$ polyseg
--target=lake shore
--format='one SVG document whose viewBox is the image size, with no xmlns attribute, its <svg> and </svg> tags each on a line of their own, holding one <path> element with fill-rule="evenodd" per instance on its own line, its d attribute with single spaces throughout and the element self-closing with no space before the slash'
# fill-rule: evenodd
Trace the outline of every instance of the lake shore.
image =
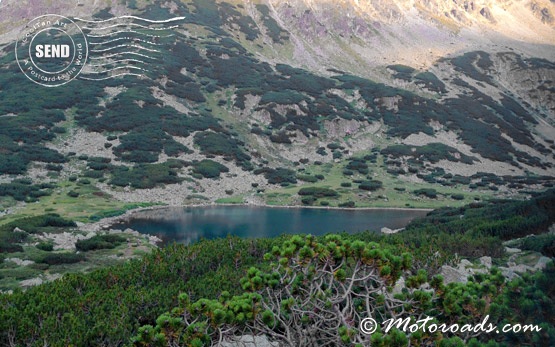
<svg viewBox="0 0 555 347">
<path fill-rule="evenodd" d="M 143 207 L 132 209 L 121 215 L 117 216 L 104 218 L 96 222 L 83 224 L 79 225 L 79 229 L 85 231 L 90 231 L 94 232 L 102 230 L 112 229 L 115 224 L 130 220 L 135 214 L 146 211 L 152 211 L 168 209 L 183 208 L 196 208 L 219 207 L 226 207 L 224 206 L 237 207 L 266 208 L 289 209 L 310 209 L 333 210 L 358 211 L 382 210 L 397 211 L 433 211 L 433 209 L 420 208 L 394 207 L 356 207 L 352 208 L 344 207 L 316 206 L 302 206 L 280 205 L 256 204 L 249 204 L 245 203 L 239 204 L 211 203 L 207 203 L 205 204 L 197 204 L 177 206 L 162 205 L 156 206 Z"/>
</svg>

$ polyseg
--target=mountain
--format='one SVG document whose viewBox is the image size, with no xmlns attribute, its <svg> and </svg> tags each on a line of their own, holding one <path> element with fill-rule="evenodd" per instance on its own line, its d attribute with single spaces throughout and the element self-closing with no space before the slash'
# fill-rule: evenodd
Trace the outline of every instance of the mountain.
<svg viewBox="0 0 555 347">
<path fill-rule="evenodd" d="M 0 173 L 3 207 L 10 208 L 20 201 L 43 201 L 41 195 L 73 193 L 75 200 L 106 195 L 125 202 L 162 202 L 176 205 L 209 201 L 346 206 L 431 206 L 466 203 L 480 198 L 512 196 L 553 186 L 555 157 L 555 3 L 551 1 L 327 1 L 139 1 L 79 1 L 70 7 L 61 1 L 18 3 L 11 1 L 0 3 L 0 99 Z M 15 64 L 15 42 L 28 21 L 49 12 L 72 18 L 87 38 L 90 58 L 77 79 L 53 89 L 31 83 Z M 48 207 L 63 213 L 63 206 Z"/>
</svg>

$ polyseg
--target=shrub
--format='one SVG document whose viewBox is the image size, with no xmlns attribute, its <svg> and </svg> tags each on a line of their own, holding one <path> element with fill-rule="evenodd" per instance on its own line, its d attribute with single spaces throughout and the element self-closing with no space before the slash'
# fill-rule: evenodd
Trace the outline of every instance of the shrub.
<svg viewBox="0 0 555 347">
<path fill-rule="evenodd" d="M 112 178 L 110 181 L 111 184 L 124 187 L 130 185 L 134 188 L 144 189 L 151 188 L 164 184 L 172 184 L 181 182 L 184 179 L 179 177 L 176 169 L 183 166 L 182 162 L 168 160 L 167 162 L 158 164 L 139 164 L 130 169 L 130 168 L 124 166 L 118 167 L 114 170 Z"/>
<path fill-rule="evenodd" d="M 345 188 L 353 186 L 352 185 L 352 183 L 348 182 L 342 182 L 341 185 L 341 187 L 345 187 Z"/>
<path fill-rule="evenodd" d="M 197 133 L 194 137 L 194 141 L 200 148 L 202 154 L 209 155 L 216 155 L 225 157 L 234 158 L 241 167 L 245 170 L 252 170 L 253 167 L 250 161 L 251 157 L 244 153 L 241 147 L 243 143 L 231 137 L 229 134 L 217 133 L 205 131 Z"/>
<path fill-rule="evenodd" d="M 424 189 L 419 189 L 414 191 L 414 194 L 417 195 L 423 195 L 429 198 L 433 199 L 437 197 L 437 192 L 435 189 L 429 188 L 422 188 Z"/>
<path fill-rule="evenodd" d="M 53 249 L 53 244 L 50 242 L 41 242 L 36 245 L 36 248 L 45 251 L 52 251 Z"/>
<path fill-rule="evenodd" d="M 20 180 L 15 180 L 10 183 L 6 183 L 0 184 L 0 196 L 10 196 L 14 199 L 18 201 L 23 201 L 32 202 L 36 201 L 43 196 L 47 196 L 51 194 L 50 188 L 54 186 L 47 184 L 33 185 L 31 181 L 23 179 L 18 179 Z"/>
<path fill-rule="evenodd" d="M 299 195 L 304 196 L 312 196 L 316 198 L 325 197 L 337 197 L 339 194 L 335 191 L 333 189 L 318 187 L 307 187 L 305 188 L 301 188 L 298 193 Z"/>
<path fill-rule="evenodd" d="M 270 140 L 275 143 L 290 144 L 293 142 L 291 140 L 285 131 L 280 131 L 270 136 Z"/>
<path fill-rule="evenodd" d="M 89 239 L 77 241 L 75 245 L 77 250 L 82 251 L 88 251 L 102 249 L 112 249 L 118 246 L 124 242 L 126 242 L 126 238 L 120 235 L 114 234 L 106 234 L 102 235 L 97 235 Z"/>
<path fill-rule="evenodd" d="M 355 207 L 355 202 L 353 201 L 346 201 L 344 202 L 340 204 L 339 203 L 339 207 L 344 207 L 351 208 Z"/>
<path fill-rule="evenodd" d="M 317 177 L 305 174 L 297 174 L 296 177 L 300 180 L 306 182 L 314 183 L 318 181 L 318 179 Z"/>
<path fill-rule="evenodd" d="M 79 197 L 80 194 L 79 193 L 74 191 L 71 191 L 66 194 L 70 197 L 76 198 Z"/>
<path fill-rule="evenodd" d="M 38 259 L 37 263 L 42 263 L 50 265 L 69 264 L 77 263 L 85 260 L 85 258 L 82 254 L 70 253 L 51 253 L 39 259 Z"/>
<path fill-rule="evenodd" d="M 63 168 L 63 166 L 62 165 L 58 165 L 49 163 L 46 165 L 46 169 L 52 171 L 56 171 L 58 172 L 62 170 Z"/>
<path fill-rule="evenodd" d="M 207 159 L 198 162 L 193 164 L 193 172 L 201 175 L 206 178 L 219 178 L 221 173 L 229 172 L 229 168 L 224 165 L 214 161 Z"/>
<path fill-rule="evenodd" d="M 284 168 L 278 168 L 274 169 L 270 168 L 259 169 L 254 171 L 255 175 L 256 174 L 264 173 L 265 178 L 267 179 L 268 183 L 272 184 L 291 183 L 295 184 L 297 181 L 295 172 L 292 170 Z"/>
<path fill-rule="evenodd" d="M 12 231 L 17 227 L 24 228 L 26 232 L 32 234 L 41 232 L 42 228 L 51 227 L 74 227 L 77 225 L 73 221 L 64 219 L 57 214 L 49 213 L 51 214 L 46 214 L 37 216 L 21 218 L 3 225 L 0 228 L 0 235 L 2 230 L 10 230 L 10 241 L 15 243 L 23 241 L 25 234 L 23 233 L 16 233 Z"/>
<path fill-rule="evenodd" d="M 84 172 L 83 176 L 89 178 L 98 179 L 103 178 L 105 172 L 101 171 L 87 170 L 89 171 Z"/>
<path fill-rule="evenodd" d="M 360 184 L 358 188 L 362 190 L 371 191 L 375 191 L 381 188 L 382 188 L 383 184 L 381 181 L 375 180 L 368 180 L 370 181 L 365 181 Z"/>
<path fill-rule="evenodd" d="M 10 242 L 6 242 L 2 240 L 0 240 L 0 253 L 8 253 L 23 252 L 24 250 L 22 246 L 20 245 L 14 244 Z"/>
</svg>

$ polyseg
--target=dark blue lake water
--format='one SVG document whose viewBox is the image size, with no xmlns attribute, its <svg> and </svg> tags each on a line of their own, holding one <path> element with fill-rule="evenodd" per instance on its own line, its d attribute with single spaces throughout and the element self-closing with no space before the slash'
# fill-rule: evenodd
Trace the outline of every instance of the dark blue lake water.
<svg viewBox="0 0 555 347">
<path fill-rule="evenodd" d="M 278 236 L 285 233 L 296 233 L 320 235 L 332 232 L 343 232 L 354 233 L 367 230 L 374 231 L 380 231 L 383 226 L 392 229 L 404 228 L 412 219 L 426 215 L 427 211 L 413 210 L 380 209 L 364 210 L 315 209 L 307 208 L 285 208 L 238 206 L 212 206 L 204 207 L 168 208 L 136 212 L 128 221 L 119 223 L 113 226 L 121 229 L 130 228 L 140 232 L 158 236 L 166 243 L 175 242 L 188 244 L 197 241 L 202 238 L 210 239 L 234 235 L 244 238 L 269 237 Z"/>
</svg>

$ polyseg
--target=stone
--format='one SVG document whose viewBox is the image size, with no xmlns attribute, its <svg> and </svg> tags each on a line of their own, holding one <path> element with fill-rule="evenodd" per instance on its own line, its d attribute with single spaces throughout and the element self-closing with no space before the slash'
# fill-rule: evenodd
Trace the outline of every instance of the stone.
<svg viewBox="0 0 555 347">
<path fill-rule="evenodd" d="M 479 259 L 480 263 L 485 267 L 488 269 L 491 269 L 492 265 L 492 258 L 488 256 L 484 256 L 480 258 Z"/>
<path fill-rule="evenodd" d="M 521 251 L 521 249 L 515 248 L 505 247 L 505 251 L 508 253 L 513 254 L 522 252 Z"/>
<path fill-rule="evenodd" d="M 462 259 L 459 264 L 459 269 L 465 269 L 471 267 L 473 265 L 470 261 L 466 259 Z"/>
<path fill-rule="evenodd" d="M 279 344 L 274 342 L 274 343 L 270 342 L 266 336 L 262 335 L 260 336 L 244 335 L 239 338 L 232 341 L 225 341 L 219 346 L 226 347 L 279 347 Z"/>
<path fill-rule="evenodd" d="M 30 260 L 23 260 L 19 258 L 6 258 L 5 261 L 13 262 L 19 266 L 27 266 L 35 263 L 34 261 Z"/>
<path fill-rule="evenodd" d="M 466 283 L 467 281 L 468 273 L 459 269 L 453 267 L 448 265 L 443 265 L 440 270 L 440 274 L 443 276 L 444 280 L 444 284 L 448 284 L 453 282 L 457 282 Z"/>
<path fill-rule="evenodd" d="M 547 257 L 543 256 L 542 255 L 534 267 L 535 270 L 542 270 L 546 268 L 547 264 L 551 262 L 551 259 Z"/>
<path fill-rule="evenodd" d="M 520 277 L 516 272 L 509 268 L 503 267 L 499 267 L 500 270 L 503 276 L 509 281 L 514 280 L 512 279 Z"/>
<path fill-rule="evenodd" d="M 405 281 L 404 277 L 401 276 L 397 281 L 394 286 L 392 290 L 392 294 L 398 294 L 402 293 L 403 288 L 405 288 Z"/>
</svg>

